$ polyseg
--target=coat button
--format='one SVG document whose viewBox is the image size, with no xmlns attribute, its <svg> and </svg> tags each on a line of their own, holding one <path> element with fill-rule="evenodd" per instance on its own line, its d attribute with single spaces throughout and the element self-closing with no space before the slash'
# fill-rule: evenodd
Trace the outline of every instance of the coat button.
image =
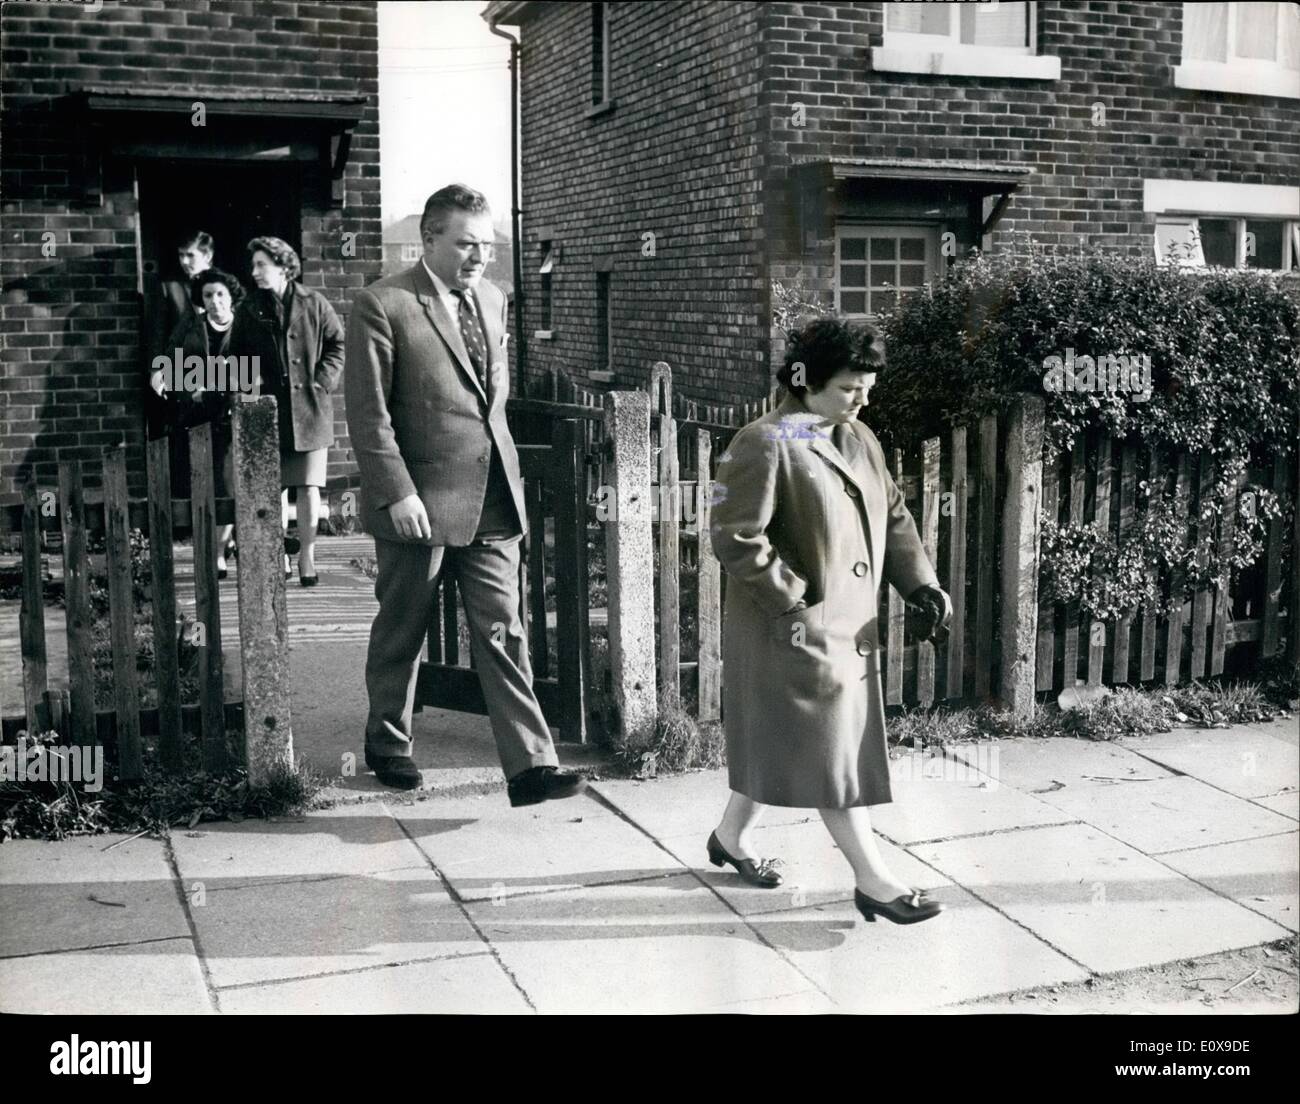
<svg viewBox="0 0 1300 1104">
<path fill-rule="evenodd" d="M 871 653 L 871 645 L 869 641 L 865 640 L 860 640 L 856 642 L 856 650 L 858 655 L 865 657 Z"/>
<path fill-rule="evenodd" d="M 853 565 L 852 569 L 854 576 L 862 577 L 866 575 L 868 571 L 868 565 L 862 561 L 858 561 Z"/>
<path fill-rule="evenodd" d="M 486 464 L 488 461 L 488 456 L 486 455 L 481 455 L 478 459 L 479 464 Z"/>
<path fill-rule="evenodd" d="M 852 484 L 846 483 L 844 487 L 846 494 L 853 498 L 859 497 L 860 493 L 856 485 Z"/>
</svg>

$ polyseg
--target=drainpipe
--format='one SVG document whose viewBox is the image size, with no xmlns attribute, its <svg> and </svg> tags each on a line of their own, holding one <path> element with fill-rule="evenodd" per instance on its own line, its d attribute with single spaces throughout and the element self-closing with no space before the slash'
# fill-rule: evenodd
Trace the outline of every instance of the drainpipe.
<svg viewBox="0 0 1300 1104">
<path fill-rule="evenodd" d="M 514 394 L 523 396 L 527 361 L 527 343 L 525 335 L 523 265 L 523 238 L 521 233 L 519 127 L 519 41 L 511 35 L 499 29 L 495 21 L 488 23 L 491 33 L 510 42 L 511 106 L 511 164 L 513 263 L 516 364 L 517 380 Z"/>
</svg>

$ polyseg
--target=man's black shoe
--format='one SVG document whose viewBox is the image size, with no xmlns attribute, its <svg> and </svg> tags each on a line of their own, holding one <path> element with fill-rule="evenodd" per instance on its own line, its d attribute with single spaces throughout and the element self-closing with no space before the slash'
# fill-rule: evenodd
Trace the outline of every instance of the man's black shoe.
<svg viewBox="0 0 1300 1104">
<path fill-rule="evenodd" d="M 509 780 L 508 793 L 511 805 L 515 807 L 534 804 L 544 801 L 573 797 L 585 789 L 586 777 L 578 773 L 562 772 L 553 766 L 537 766 L 527 769 Z"/>
<path fill-rule="evenodd" d="M 367 750 L 365 754 L 365 763 L 373 771 L 380 782 L 391 787 L 408 790 L 418 788 L 422 782 L 420 772 L 410 756 L 382 756 L 374 755 Z"/>
</svg>

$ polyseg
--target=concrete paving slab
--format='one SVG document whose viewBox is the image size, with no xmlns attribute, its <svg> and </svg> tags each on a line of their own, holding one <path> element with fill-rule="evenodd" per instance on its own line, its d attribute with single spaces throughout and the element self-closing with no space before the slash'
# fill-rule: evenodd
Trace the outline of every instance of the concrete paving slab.
<svg viewBox="0 0 1300 1104">
<path fill-rule="evenodd" d="M 1286 929 L 1186 879 L 1166 865 L 1086 824 L 1036 828 L 922 845 L 914 853 L 1070 957 L 1097 972 L 1117 971 L 1254 945 L 1286 936 Z"/>
<path fill-rule="evenodd" d="M 1278 717 L 1266 722 L 1255 722 L 1242 726 L 1262 732 L 1288 743 L 1296 747 L 1300 747 L 1300 717 L 1293 715 L 1285 717 Z"/>
<path fill-rule="evenodd" d="M 1294 831 L 1279 835 L 1194 849 L 1163 856 L 1162 861 L 1191 878 L 1294 931 L 1300 930 L 1300 835 Z"/>
<path fill-rule="evenodd" d="M 715 1010 L 721 1005 L 783 997 L 810 990 L 810 983 L 752 932 L 746 924 L 691 874 L 649 882 L 588 887 L 580 891 L 470 904 L 470 911 L 504 964 L 540 1013 L 685 1013 Z"/>
<path fill-rule="evenodd" d="M 800 824 L 761 826 L 755 830 L 756 846 L 762 856 L 782 858 L 784 883 L 773 890 L 749 886 L 730 865 L 718 870 L 707 861 L 706 839 L 694 834 L 670 838 L 661 842 L 686 865 L 692 867 L 737 913 L 747 916 L 853 899 L 853 872 L 817 815 L 811 820 Z M 949 880 L 883 838 L 878 845 L 890 868 L 908 884 L 927 889 L 949 884 Z"/>
<path fill-rule="evenodd" d="M 593 788 L 639 826 L 658 839 L 700 832 L 704 841 L 719 822 L 731 793 L 725 768 L 643 781 L 613 779 L 596 783 Z M 764 814 L 763 824 L 770 825 L 797 823 L 815 815 L 816 811 L 770 806 Z"/>
<path fill-rule="evenodd" d="M 73 837 L 62 841 L 12 840 L 0 846 L 0 957 L 77 949 L 126 942 L 190 936 L 190 931 L 162 842 L 142 837 L 126 843 L 123 835 Z"/>
<path fill-rule="evenodd" d="M 220 987 L 325 974 L 373 966 L 456 955 L 483 949 L 482 942 L 434 873 L 426 868 L 387 872 L 368 877 L 352 875 L 319 879 L 276 880 L 220 892 L 221 884 L 208 884 L 202 903 L 194 902 L 192 912 L 199 942 L 214 985 Z"/>
<path fill-rule="evenodd" d="M 864 923 L 853 904 L 837 903 L 752 919 L 755 928 L 847 1012 L 930 1012 L 953 1002 L 1041 985 L 1081 980 L 1089 976 L 1085 970 L 961 888 L 950 885 L 933 893 L 946 906 L 937 918 L 913 925 L 896 925 L 884 919 Z"/>
<path fill-rule="evenodd" d="M 421 802 L 408 806 L 389 803 L 393 814 L 459 895 L 466 900 L 478 901 L 529 893 L 680 874 L 682 865 L 644 834 L 588 796 L 514 809 L 500 795 Z"/>
<path fill-rule="evenodd" d="M 708 1013 L 751 1015 L 809 1015 L 836 1014 L 842 1011 L 836 1004 L 823 994 L 812 989 L 805 992 L 777 997 L 727 1003 L 701 1011 Z"/>
<path fill-rule="evenodd" d="M 1273 795 L 1296 787 L 1300 779 L 1300 750 L 1294 743 L 1278 734 L 1281 730 L 1274 726 L 1267 728 L 1235 726 L 1227 729 L 1178 729 L 1171 733 L 1122 738 L 1120 744 L 1156 762 L 1241 797 L 1252 798 Z"/>
<path fill-rule="evenodd" d="M 190 938 L 98 950 L 0 959 L 0 1012 L 48 1015 L 200 1014 L 214 1012 Z"/>
<path fill-rule="evenodd" d="M 1149 855 L 1285 832 L 1294 826 L 1286 817 L 1190 777 L 1169 776 L 1152 781 L 1075 783 L 1039 797 L 1069 816 L 1097 827 Z"/>
<path fill-rule="evenodd" d="M 1300 791 L 1293 790 L 1286 792 L 1265 797 L 1253 798 L 1254 803 L 1283 815 L 1293 820 L 1300 820 Z"/>
<path fill-rule="evenodd" d="M 935 757 L 922 763 L 908 755 L 891 761 L 892 803 L 871 808 L 872 825 L 883 835 L 901 845 L 1030 826 L 1062 823 L 1074 819 L 1040 800 L 998 782 L 995 775 L 983 773 L 965 764 Z"/>
<path fill-rule="evenodd" d="M 488 952 L 477 955 L 388 967 L 222 991 L 218 998 L 223 1013 L 248 1014 L 320 1014 L 377 1015 L 423 1013 L 462 1014 L 527 1014 L 531 1012 L 522 995 Z"/>
<path fill-rule="evenodd" d="M 991 743 L 955 745 L 947 749 L 951 756 L 982 768 L 986 766 L 995 773 L 1001 784 L 1034 796 L 1049 793 L 1061 787 L 1101 781 L 1122 780 L 1126 782 L 1174 777 L 1174 773 L 1127 748 L 1111 743 L 1064 737 L 1004 739 Z"/>
<path fill-rule="evenodd" d="M 272 879 L 349 874 L 365 876 L 393 870 L 428 867 L 422 855 L 411 844 L 382 803 L 369 803 L 314 811 L 301 818 L 204 825 L 199 830 L 173 832 L 172 843 L 184 885 L 198 881 L 225 889 Z"/>
</svg>

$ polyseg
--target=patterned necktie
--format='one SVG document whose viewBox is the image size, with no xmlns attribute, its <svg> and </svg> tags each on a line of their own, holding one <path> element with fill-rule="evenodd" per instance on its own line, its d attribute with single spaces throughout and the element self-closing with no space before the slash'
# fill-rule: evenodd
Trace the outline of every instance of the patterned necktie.
<svg viewBox="0 0 1300 1104">
<path fill-rule="evenodd" d="M 455 289 L 451 292 L 458 298 L 458 325 L 472 365 L 485 394 L 487 394 L 487 378 L 485 370 L 487 359 L 486 344 L 476 310 L 472 299 L 466 290 Z"/>
</svg>

